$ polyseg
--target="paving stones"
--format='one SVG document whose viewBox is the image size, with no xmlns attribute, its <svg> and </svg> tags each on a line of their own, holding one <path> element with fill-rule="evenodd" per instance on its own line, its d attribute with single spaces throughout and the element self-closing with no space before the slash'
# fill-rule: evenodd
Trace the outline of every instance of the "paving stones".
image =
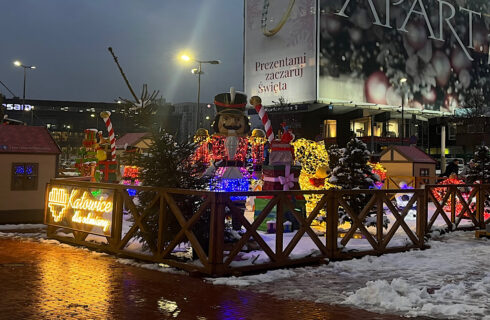
<svg viewBox="0 0 490 320">
<path fill-rule="evenodd" d="M 218 286 L 206 283 L 202 279 L 186 275 L 172 274 L 120 264 L 111 256 L 94 254 L 89 251 L 55 244 L 23 241 L 18 239 L 0 239 L 0 284 L 1 288 L 0 311 L 0 319 L 197 319 L 201 320 L 208 319 L 400 319 L 396 316 L 381 315 L 353 309 L 303 301 L 279 300 L 270 296 L 224 286 Z"/>
</svg>

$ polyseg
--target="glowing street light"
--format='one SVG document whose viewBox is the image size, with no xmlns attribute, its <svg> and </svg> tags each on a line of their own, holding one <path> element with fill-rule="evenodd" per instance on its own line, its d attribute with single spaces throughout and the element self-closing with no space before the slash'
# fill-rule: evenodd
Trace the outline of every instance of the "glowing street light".
<svg viewBox="0 0 490 320">
<path fill-rule="evenodd" d="M 22 67 L 24 69 L 24 73 L 23 92 L 23 111 L 25 108 L 25 101 L 26 83 L 26 70 L 29 69 L 36 69 L 36 67 L 31 65 L 31 66 L 26 65 L 22 64 L 19 60 L 17 60 L 13 62 L 14 65 L 18 67 Z M 33 123 L 33 109 L 31 109 L 31 126 Z"/>
<path fill-rule="evenodd" d="M 404 145 L 405 131 L 404 112 L 404 108 L 405 100 L 406 96 L 404 92 L 402 98 L 401 113 L 402 119 L 401 123 L 402 128 L 400 136 L 401 136 L 401 144 Z M 402 86 L 406 84 L 407 82 L 407 78 L 403 77 L 399 80 L 399 81 Z"/>
<path fill-rule="evenodd" d="M 191 70 L 192 73 L 198 75 L 198 87 L 197 102 L 197 106 L 196 127 L 196 131 L 198 127 L 199 116 L 200 112 L 200 92 L 201 74 L 205 74 L 202 70 L 202 64 L 220 64 L 220 60 L 200 60 L 192 58 L 187 54 L 181 54 L 180 56 L 181 60 L 186 61 L 193 61 L 198 63 L 198 68 L 195 68 Z"/>
</svg>

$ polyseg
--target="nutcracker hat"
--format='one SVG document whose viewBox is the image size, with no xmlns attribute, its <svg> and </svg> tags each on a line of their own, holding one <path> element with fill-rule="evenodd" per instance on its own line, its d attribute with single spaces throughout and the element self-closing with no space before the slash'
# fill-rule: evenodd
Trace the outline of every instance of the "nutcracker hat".
<svg viewBox="0 0 490 320">
<path fill-rule="evenodd" d="M 218 114 L 236 114 L 243 115 L 247 104 L 247 97 L 245 94 L 238 92 L 237 93 L 233 87 L 230 88 L 230 92 L 224 93 L 219 94 L 215 96 L 214 102 Z"/>
</svg>

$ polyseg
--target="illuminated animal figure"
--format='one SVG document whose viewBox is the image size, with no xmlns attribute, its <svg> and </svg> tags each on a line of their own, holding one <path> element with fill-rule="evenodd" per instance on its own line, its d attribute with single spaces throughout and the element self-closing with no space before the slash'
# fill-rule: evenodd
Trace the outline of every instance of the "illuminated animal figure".
<svg viewBox="0 0 490 320">
<path fill-rule="evenodd" d="M 299 139 L 291 143 L 293 144 L 294 150 L 295 161 L 299 163 L 302 167 L 299 179 L 299 183 L 301 190 L 326 190 L 335 187 L 327 181 L 328 155 L 325 146 L 322 142 L 317 142 L 305 139 Z M 313 195 L 305 195 L 307 213 L 312 212 L 318 202 L 322 197 L 322 195 L 311 194 Z M 321 210 L 321 215 L 325 216 L 325 211 Z"/>
</svg>

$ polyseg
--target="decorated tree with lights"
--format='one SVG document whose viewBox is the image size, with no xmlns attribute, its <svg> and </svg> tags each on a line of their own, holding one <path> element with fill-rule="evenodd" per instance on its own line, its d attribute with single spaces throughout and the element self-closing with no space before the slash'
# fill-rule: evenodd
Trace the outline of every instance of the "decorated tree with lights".
<svg viewBox="0 0 490 320">
<path fill-rule="evenodd" d="M 139 156 L 136 161 L 137 166 L 141 167 L 140 178 L 145 185 L 167 188 L 202 189 L 209 183 L 207 178 L 201 175 L 204 169 L 202 165 L 191 160 L 196 147 L 191 143 L 177 143 L 173 136 L 160 129 L 152 129 L 151 144 L 148 152 Z M 202 198 L 188 195 L 172 195 L 173 199 L 186 219 L 188 219 L 197 211 L 203 200 Z M 149 245 L 155 245 L 158 234 L 159 205 L 158 201 L 151 209 L 149 216 L 145 221 L 148 223 L 149 229 L 146 235 L 141 231 L 137 234 L 137 238 L 151 238 L 155 243 Z M 207 251 L 207 246 L 209 242 L 209 212 L 205 211 L 194 227 L 193 231 L 204 250 Z M 175 217 L 168 208 L 164 217 L 163 243 L 171 242 L 181 228 Z M 143 191 L 138 196 L 140 208 L 146 208 L 151 204 L 155 196 L 155 191 Z"/>
<path fill-rule="evenodd" d="M 327 148 L 328 158 L 328 165 L 331 171 L 335 168 L 339 166 L 339 162 L 342 157 L 345 150 L 343 148 L 339 148 L 339 146 L 335 144 L 332 145 Z M 331 177 L 331 172 L 330 175 Z"/>
<path fill-rule="evenodd" d="M 470 172 L 467 177 L 468 181 L 474 182 L 479 181 L 482 183 L 489 183 L 490 179 L 490 148 L 484 145 L 480 145 L 476 150 L 474 154 L 473 160 L 476 165 L 470 168 Z"/>
<path fill-rule="evenodd" d="M 368 163 L 371 154 L 364 143 L 356 138 L 349 141 L 342 156 L 339 160 L 338 165 L 333 170 L 329 182 L 343 189 L 349 190 L 356 189 L 370 189 L 374 187 L 374 183 L 378 180 L 371 167 Z M 359 215 L 366 204 L 369 202 L 371 195 L 360 193 L 361 194 L 348 195 L 344 198 L 355 215 Z M 372 219 L 371 216 L 377 214 L 374 206 L 364 221 L 366 225 L 374 225 L 377 219 Z M 341 222 L 351 222 L 344 208 L 339 208 L 339 217 Z M 385 220 L 385 225 L 388 223 Z"/>
</svg>

